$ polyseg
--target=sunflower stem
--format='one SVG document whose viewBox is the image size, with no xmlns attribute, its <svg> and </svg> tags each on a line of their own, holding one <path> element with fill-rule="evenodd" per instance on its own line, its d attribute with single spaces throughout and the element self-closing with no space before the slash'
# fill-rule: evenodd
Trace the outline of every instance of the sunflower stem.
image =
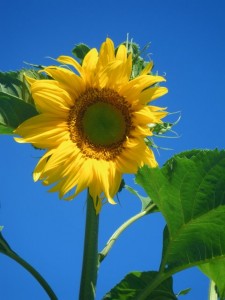
<svg viewBox="0 0 225 300">
<path fill-rule="evenodd" d="M 84 246 L 83 257 L 82 273 L 81 278 L 80 289 L 79 300 L 95 300 L 95 293 L 97 280 L 98 262 L 98 234 L 99 216 L 96 212 L 93 201 L 88 191 L 87 200 L 86 220 Z"/>
</svg>

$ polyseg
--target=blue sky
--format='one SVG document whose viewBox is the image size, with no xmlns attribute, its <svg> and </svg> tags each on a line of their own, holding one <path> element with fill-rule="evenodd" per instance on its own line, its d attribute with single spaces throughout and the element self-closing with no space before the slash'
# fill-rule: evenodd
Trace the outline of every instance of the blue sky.
<svg viewBox="0 0 225 300">
<path fill-rule="evenodd" d="M 224 81 L 225 77 L 225 62 L 224 58 L 225 48 L 225 20 L 224 16 L 225 4 L 223 0 L 207 1 L 200 0 L 144 1 L 72 1 L 25 0 L 17 1 L 8 0 L 1 4 L 1 25 L 0 70 L 5 71 L 21 69 L 25 62 L 47 65 L 52 63 L 46 57 L 56 57 L 62 54 L 70 55 L 75 44 L 83 42 L 92 47 L 98 47 L 108 35 L 117 45 L 126 39 L 127 33 L 142 47 L 151 41 L 150 53 L 155 65 L 154 69 L 161 75 L 166 75 L 169 93 L 155 103 L 160 106 L 167 106 L 170 112 L 181 111 L 182 118 L 175 129 L 181 137 L 177 139 L 158 139 L 154 141 L 160 146 L 174 149 L 169 151 L 160 150 L 156 157 L 161 165 L 170 157 L 176 153 L 193 148 L 221 149 L 225 147 L 224 121 L 225 101 Z M 42 153 L 33 149 L 30 145 L 22 145 L 15 143 L 11 137 L 0 136 L 1 153 L 0 160 L 1 165 L 0 180 L 1 189 L 0 204 L 0 225 L 4 225 L 4 236 L 15 251 L 40 271 L 54 289 L 60 300 L 68 300 L 77 299 L 81 266 L 85 216 L 85 192 L 71 202 L 58 201 L 58 194 L 48 194 L 46 188 L 39 183 L 32 183 L 32 171 Z M 158 214 L 146 217 L 136 223 L 121 236 L 100 268 L 97 295 L 98 300 L 129 272 L 135 270 L 145 271 L 157 269 L 160 261 L 162 238 L 163 218 Z M 25 299 L 44 300 L 48 298 L 41 288 L 25 270 L 6 257 L 0 254 L 0 298 L 4 300 Z M 125 192 L 120 195 L 120 204 L 115 206 L 107 205 L 103 207 L 100 217 L 100 250 L 117 227 L 130 217 L 140 211 L 141 205 L 133 196 Z M 208 281 L 196 268 L 177 274 L 174 279 L 174 292 L 190 287 L 192 291 L 186 296 L 181 298 L 189 300 L 198 299 L 202 300 L 207 299 Z M 132 177 L 125 177 L 128 183 L 133 184 Z"/>
</svg>

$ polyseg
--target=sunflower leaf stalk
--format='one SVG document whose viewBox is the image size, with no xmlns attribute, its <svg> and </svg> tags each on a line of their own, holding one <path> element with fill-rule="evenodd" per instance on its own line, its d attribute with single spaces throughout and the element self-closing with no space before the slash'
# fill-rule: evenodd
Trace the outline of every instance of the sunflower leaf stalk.
<svg viewBox="0 0 225 300">
<path fill-rule="evenodd" d="M 0 226 L 0 253 L 2 253 L 12 259 L 18 263 L 32 275 L 39 283 L 48 295 L 51 300 L 56 300 L 58 299 L 56 295 L 45 279 L 41 276 L 39 272 L 26 261 L 22 258 L 15 252 L 13 251 L 5 239 L 4 239 L 2 234 L 1 231 L 2 228 Z"/>
<path fill-rule="evenodd" d="M 106 244 L 106 245 L 103 250 L 99 253 L 99 262 L 101 263 L 105 258 L 108 254 L 114 244 L 119 237 L 128 227 L 141 218 L 154 211 L 156 207 L 156 205 L 154 204 L 152 204 L 149 206 L 144 210 L 135 215 L 122 224 L 113 234 L 110 238 Z"/>
</svg>

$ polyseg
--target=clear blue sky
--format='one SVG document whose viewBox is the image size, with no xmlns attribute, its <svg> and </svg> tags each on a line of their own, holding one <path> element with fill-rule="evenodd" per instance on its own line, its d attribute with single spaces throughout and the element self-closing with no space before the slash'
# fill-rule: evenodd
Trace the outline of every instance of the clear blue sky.
<svg viewBox="0 0 225 300">
<path fill-rule="evenodd" d="M 166 74 L 169 94 L 157 101 L 156 105 L 167 106 L 169 111 L 182 111 L 182 118 L 175 130 L 182 136 L 178 139 L 161 139 L 155 140 L 158 145 L 174 149 L 170 151 L 160 150 L 160 155 L 156 154 L 158 160 L 161 165 L 175 153 L 194 148 L 225 148 L 224 120 L 225 102 L 224 82 L 225 78 L 225 20 L 224 16 L 225 4 L 224 0 L 172 0 L 136 1 L 116 0 L 108 2 L 104 0 L 89 1 L 29 0 L 13 1 L 8 0 L 1 3 L 1 27 L 0 70 L 5 71 L 21 69 L 24 65 L 24 61 L 37 64 L 51 64 L 47 56 L 56 57 L 62 54 L 70 55 L 74 45 L 82 41 L 92 47 L 98 47 L 108 35 L 117 44 L 125 40 L 128 32 L 142 47 L 147 43 L 151 42 L 150 52 L 155 64 L 155 70 L 161 75 Z M 33 150 L 30 145 L 22 145 L 15 143 L 11 137 L 0 136 L 1 165 L 0 180 L 1 191 L 0 202 L 0 225 L 4 225 L 3 234 L 14 250 L 40 271 L 54 289 L 60 300 L 68 300 L 77 299 L 81 266 L 85 216 L 85 193 L 70 202 L 58 201 L 58 194 L 48 194 L 47 189 L 39 183 L 32 183 L 32 171 L 43 152 Z M 100 267 L 97 295 L 98 300 L 130 271 L 137 270 L 144 271 L 157 269 L 160 261 L 162 239 L 163 219 L 160 215 L 154 214 L 139 221 L 126 231 L 117 242 L 108 257 Z M 7 300 L 43 300 L 48 299 L 42 289 L 25 270 L 6 257 L 0 254 L 0 300 Z M 115 206 L 105 205 L 100 216 L 100 250 L 118 226 L 140 210 L 141 205 L 134 197 L 124 192 L 120 197 L 120 204 Z M 207 300 L 208 280 L 196 269 L 190 269 L 175 276 L 174 292 L 190 287 L 193 288 L 189 295 L 180 298 L 188 300 Z M 127 181 L 132 184 L 130 176 Z"/>
</svg>

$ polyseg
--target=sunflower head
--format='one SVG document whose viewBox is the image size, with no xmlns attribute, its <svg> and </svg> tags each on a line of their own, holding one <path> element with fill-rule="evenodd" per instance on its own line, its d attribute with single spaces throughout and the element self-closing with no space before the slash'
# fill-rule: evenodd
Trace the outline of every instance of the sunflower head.
<svg viewBox="0 0 225 300">
<path fill-rule="evenodd" d="M 46 149 L 45 153 L 38 163 L 34 171 L 34 180 L 42 180 L 44 185 L 52 185 L 51 191 L 58 191 L 60 197 L 68 200 L 72 199 L 87 187 L 93 199 L 97 214 L 100 210 L 104 199 L 113 204 L 115 203 L 113 199 L 119 188 L 124 173 L 136 173 L 138 168 L 146 164 L 154 168 L 157 164 L 153 152 L 145 143 L 145 139 L 153 134 L 149 128 L 148 124 L 161 124 L 161 119 L 167 115 L 163 108 L 152 106 L 150 102 L 167 93 L 167 88 L 158 86 L 159 82 L 165 81 L 164 77 L 151 75 L 152 62 L 148 64 L 134 79 L 132 75 L 133 60 L 132 55 L 128 53 L 126 46 L 122 44 L 115 50 L 112 40 L 107 38 L 98 51 L 94 48 L 87 52 L 81 64 L 70 56 L 61 56 L 56 60 L 62 65 L 45 67 L 43 71 L 49 78 L 38 80 L 27 78 L 30 85 L 30 90 L 39 114 L 22 123 L 14 132 L 22 137 L 15 139 L 20 143 L 30 143 L 39 148 Z"/>
</svg>

